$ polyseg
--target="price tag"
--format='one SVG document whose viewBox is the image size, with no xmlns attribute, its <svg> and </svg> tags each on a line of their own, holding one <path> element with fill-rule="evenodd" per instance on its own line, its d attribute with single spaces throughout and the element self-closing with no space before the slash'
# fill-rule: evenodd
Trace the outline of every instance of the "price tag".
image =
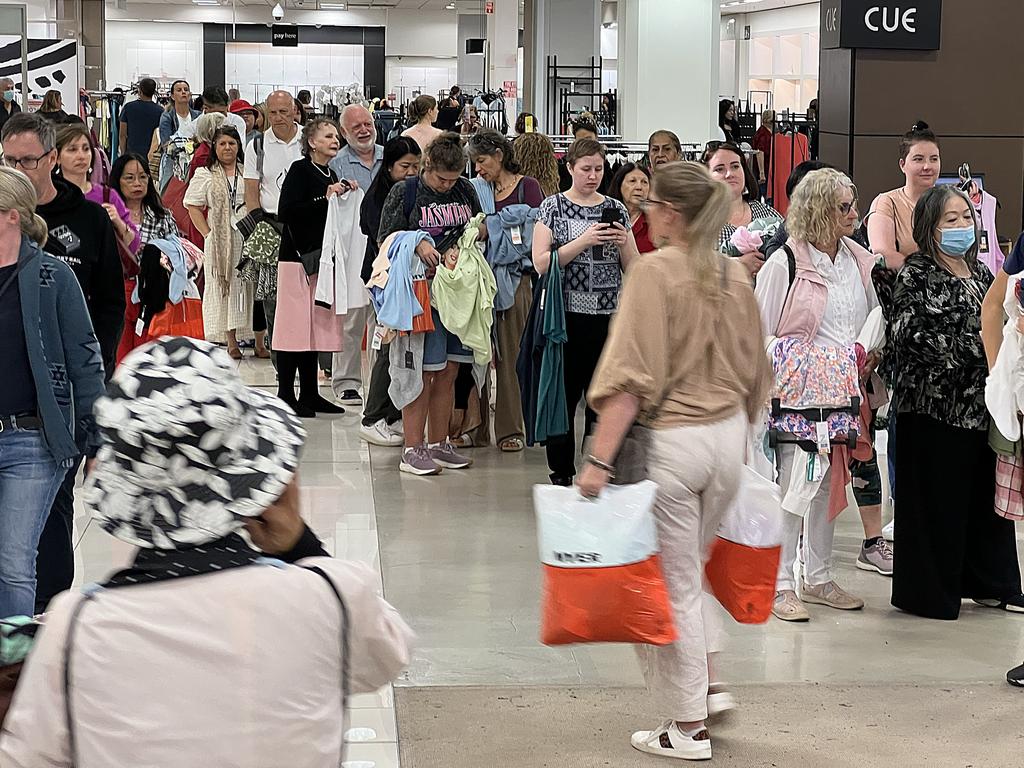
<svg viewBox="0 0 1024 768">
<path fill-rule="evenodd" d="M 139 318 L 137 321 L 135 328 L 135 333 L 137 337 L 142 337 L 144 332 L 145 326 L 143 319 Z"/>
<path fill-rule="evenodd" d="M 371 349 L 379 351 L 382 347 L 385 330 L 382 326 L 378 325 L 375 328 L 371 343 Z"/>
<path fill-rule="evenodd" d="M 827 422 L 816 422 L 816 440 L 818 449 L 820 453 L 825 454 L 829 452 L 830 446 L 830 440 Z"/>
<path fill-rule="evenodd" d="M 520 246 L 523 242 L 521 226 L 515 226 L 511 228 L 510 233 L 511 239 L 514 245 Z"/>
<path fill-rule="evenodd" d="M 812 483 L 819 482 L 822 478 L 822 466 L 818 454 L 810 454 L 808 457 L 806 475 L 807 482 Z"/>
</svg>

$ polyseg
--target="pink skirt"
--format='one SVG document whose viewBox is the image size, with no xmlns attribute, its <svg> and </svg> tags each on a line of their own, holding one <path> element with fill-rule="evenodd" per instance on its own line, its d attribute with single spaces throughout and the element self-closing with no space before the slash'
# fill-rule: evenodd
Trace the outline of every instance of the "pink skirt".
<svg viewBox="0 0 1024 768">
<path fill-rule="evenodd" d="M 320 352 L 341 352 L 343 347 L 343 316 L 336 315 L 333 310 L 314 305 L 317 282 L 317 274 L 308 278 L 300 262 L 281 262 L 278 266 L 277 302 L 271 347 L 276 351 L 289 352 L 315 351 Z"/>
</svg>

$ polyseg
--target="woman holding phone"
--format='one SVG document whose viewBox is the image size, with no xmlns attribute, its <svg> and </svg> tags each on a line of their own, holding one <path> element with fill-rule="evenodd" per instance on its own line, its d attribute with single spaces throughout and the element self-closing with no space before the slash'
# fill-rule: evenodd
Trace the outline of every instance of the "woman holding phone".
<svg viewBox="0 0 1024 768">
<path fill-rule="evenodd" d="M 555 251 L 563 271 L 567 341 L 563 347 L 566 402 L 569 419 L 568 434 L 549 438 L 546 447 L 551 482 L 571 486 L 576 473 L 576 445 L 573 422 L 576 408 L 589 387 L 608 334 L 610 318 L 617 311 L 623 271 L 639 255 L 634 237 L 630 229 L 629 215 L 623 203 L 598 193 L 603 180 L 605 163 L 605 148 L 595 139 L 583 138 L 573 142 L 566 156 L 566 164 L 572 179 L 572 186 L 568 191 L 551 196 L 542 203 L 533 241 L 533 262 L 540 275 L 548 272 Z M 586 413 L 586 434 L 591 433 L 597 415 L 588 407 Z"/>
</svg>

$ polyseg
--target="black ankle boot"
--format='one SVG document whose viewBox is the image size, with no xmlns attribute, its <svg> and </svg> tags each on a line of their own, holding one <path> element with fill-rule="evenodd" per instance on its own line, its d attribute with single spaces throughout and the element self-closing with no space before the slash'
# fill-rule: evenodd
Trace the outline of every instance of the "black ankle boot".
<svg viewBox="0 0 1024 768">
<path fill-rule="evenodd" d="M 292 398 L 281 397 L 279 394 L 279 398 L 293 410 L 298 417 L 303 418 L 314 418 L 316 415 L 316 410 Z"/>
<path fill-rule="evenodd" d="M 324 398 L 317 393 L 311 398 L 304 398 L 299 401 L 300 405 L 312 410 L 316 413 L 331 414 L 344 414 L 346 410 L 342 407 L 334 404 Z"/>
</svg>

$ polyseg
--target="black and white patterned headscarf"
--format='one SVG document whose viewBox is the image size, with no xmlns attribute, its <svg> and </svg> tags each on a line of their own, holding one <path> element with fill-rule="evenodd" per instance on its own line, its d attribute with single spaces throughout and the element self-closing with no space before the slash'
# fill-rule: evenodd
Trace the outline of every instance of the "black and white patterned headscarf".
<svg viewBox="0 0 1024 768">
<path fill-rule="evenodd" d="M 167 337 L 132 351 L 116 369 L 105 396 L 96 403 L 96 420 L 106 439 L 85 485 L 85 500 L 106 532 L 138 547 L 172 551 L 218 541 L 241 528 L 245 518 L 257 517 L 278 500 L 294 476 L 305 434 L 296 415 L 280 399 L 245 384 L 225 350 L 207 342 L 181 337 Z"/>
</svg>

